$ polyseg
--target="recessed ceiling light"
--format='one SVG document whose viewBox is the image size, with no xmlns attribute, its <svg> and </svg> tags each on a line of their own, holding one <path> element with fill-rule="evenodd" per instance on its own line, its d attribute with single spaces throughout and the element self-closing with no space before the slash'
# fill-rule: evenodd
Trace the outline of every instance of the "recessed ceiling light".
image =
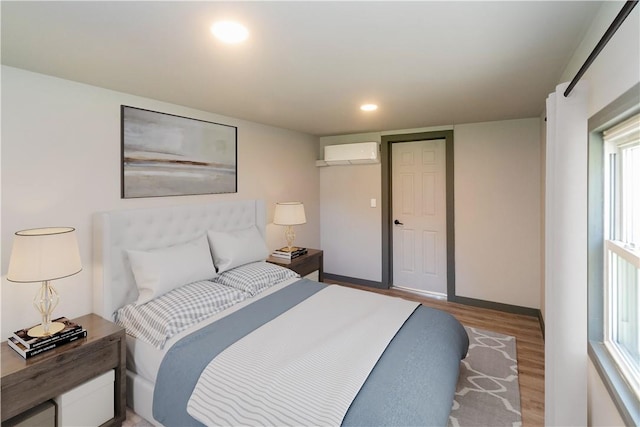
<svg viewBox="0 0 640 427">
<path fill-rule="evenodd" d="M 231 44 L 237 44 L 247 39 L 249 35 L 248 29 L 243 25 L 237 22 L 231 21 L 220 21 L 215 23 L 211 27 L 211 31 L 213 35 L 223 42 Z"/>
<path fill-rule="evenodd" d="M 375 104 L 364 104 L 359 108 L 363 111 L 373 111 L 377 110 L 378 106 Z"/>
</svg>

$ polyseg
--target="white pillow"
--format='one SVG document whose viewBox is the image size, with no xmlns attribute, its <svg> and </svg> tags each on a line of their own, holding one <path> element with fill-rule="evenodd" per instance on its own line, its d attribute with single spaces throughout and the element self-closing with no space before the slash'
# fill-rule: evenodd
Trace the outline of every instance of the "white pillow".
<svg viewBox="0 0 640 427">
<path fill-rule="evenodd" d="M 186 243 L 150 251 L 126 250 L 139 292 L 136 304 L 143 304 L 168 292 L 178 287 L 198 281 L 212 279 L 217 276 L 206 237 L 202 235 L 201 237 Z"/>
<path fill-rule="evenodd" d="M 253 262 L 266 260 L 269 255 L 269 251 L 260 232 L 255 225 L 246 229 L 228 232 L 208 231 L 209 245 L 210 243 L 214 263 L 219 273 L 226 271 L 238 266 Z"/>
</svg>

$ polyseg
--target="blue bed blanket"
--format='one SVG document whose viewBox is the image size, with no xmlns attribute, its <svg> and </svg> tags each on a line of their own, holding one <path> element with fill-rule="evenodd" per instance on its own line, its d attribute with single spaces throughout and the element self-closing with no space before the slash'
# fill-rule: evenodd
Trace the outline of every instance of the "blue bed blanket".
<svg viewBox="0 0 640 427">
<path fill-rule="evenodd" d="M 452 316 L 442 311 L 420 306 L 407 320 L 386 349 L 351 405 L 343 421 L 344 426 L 447 425 L 458 377 L 460 361 L 466 355 L 468 348 L 468 337 L 462 325 Z M 212 359 L 230 345 L 277 316 L 324 288 L 324 284 L 302 279 L 223 318 L 179 340 L 167 353 L 160 366 L 154 392 L 153 417 L 165 426 L 199 426 L 203 425 L 187 413 L 187 403 L 201 373 Z"/>
</svg>

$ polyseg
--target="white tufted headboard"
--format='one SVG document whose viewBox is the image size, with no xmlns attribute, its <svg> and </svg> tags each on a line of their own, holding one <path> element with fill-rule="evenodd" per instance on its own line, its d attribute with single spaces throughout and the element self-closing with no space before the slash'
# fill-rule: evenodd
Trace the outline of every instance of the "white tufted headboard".
<svg viewBox="0 0 640 427">
<path fill-rule="evenodd" d="M 210 230 L 225 231 L 242 229 L 256 224 L 264 238 L 266 217 L 264 202 L 260 200 L 248 200 L 246 201 L 228 201 L 197 205 L 187 205 L 167 207 L 138 209 L 96 213 L 94 219 L 94 239 L 93 262 L 94 286 L 93 309 L 95 313 L 112 321 L 114 312 L 119 308 L 137 299 L 138 292 L 125 252 L 128 248 L 143 250 L 164 247 L 189 241 Z"/>
</svg>

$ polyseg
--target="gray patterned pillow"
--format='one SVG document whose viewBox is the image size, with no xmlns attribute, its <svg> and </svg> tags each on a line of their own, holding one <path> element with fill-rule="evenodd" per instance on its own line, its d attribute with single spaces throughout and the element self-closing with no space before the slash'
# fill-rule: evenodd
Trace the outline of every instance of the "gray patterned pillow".
<svg viewBox="0 0 640 427">
<path fill-rule="evenodd" d="M 119 309 L 115 315 L 115 322 L 126 329 L 128 334 L 148 343 L 161 350 L 168 339 L 191 326 L 247 298 L 247 294 L 238 290 L 209 281 L 200 281 L 192 283 L 169 292 L 144 304 L 130 304 Z"/>
<path fill-rule="evenodd" d="M 236 289 L 247 293 L 251 296 L 255 296 L 264 290 L 287 279 L 292 278 L 300 277 L 300 275 L 291 270 L 277 265 L 262 261 L 243 265 L 224 272 L 217 276 L 213 281 Z"/>
</svg>

